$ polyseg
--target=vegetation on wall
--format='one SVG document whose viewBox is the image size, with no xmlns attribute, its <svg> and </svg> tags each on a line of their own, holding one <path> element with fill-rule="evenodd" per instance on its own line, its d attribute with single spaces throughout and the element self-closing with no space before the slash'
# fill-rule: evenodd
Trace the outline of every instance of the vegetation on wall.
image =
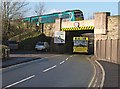
<svg viewBox="0 0 120 89">
<path fill-rule="evenodd" d="M 29 38 L 23 40 L 19 42 L 19 49 L 35 49 L 35 47 L 36 43 L 40 41 L 44 42 L 45 41 L 49 43 L 50 45 L 51 37 L 48 37 L 43 34 L 37 34 Z"/>
</svg>

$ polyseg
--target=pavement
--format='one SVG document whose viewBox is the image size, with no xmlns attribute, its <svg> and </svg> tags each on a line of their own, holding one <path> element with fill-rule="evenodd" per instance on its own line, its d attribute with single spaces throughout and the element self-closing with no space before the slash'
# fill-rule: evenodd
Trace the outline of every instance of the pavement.
<svg viewBox="0 0 120 89">
<path fill-rule="evenodd" d="M 102 87 L 107 88 L 120 89 L 120 85 L 119 83 L 120 79 L 119 81 L 120 77 L 119 73 L 120 69 L 119 71 L 120 65 L 112 63 L 105 61 L 99 60 L 98 62 L 102 65 L 105 71 L 105 79 L 104 86 Z"/>
<path fill-rule="evenodd" d="M 23 50 L 25 51 L 11 51 L 10 56 L 10 58 L 5 60 L 1 61 L 0 62 L 3 62 L 1 63 L 0 64 L 1 64 L 0 67 L 0 68 L 4 68 L 14 65 L 22 63 L 31 61 L 43 58 L 44 56 L 48 56 L 53 55 L 55 54 L 49 54 L 45 52 L 37 51 L 35 51 L 31 50 L 33 51 L 29 51 Z M 43 56 L 43 54 L 44 54 L 44 55 Z"/>
<path fill-rule="evenodd" d="M 3 61 L 2 62 L 2 67 L 0 64 L 0 68 L 4 68 L 14 65 L 22 63 L 31 61 L 36 60 L 41 58 L 39 57 L 34 58 L 26 57 L 19 57 L 21 58 L 17 57 L 14 57 L 7 60 Z"/>
<path fill-rule="evenodd" d="M 120 87 L 119 82 L 120 76 L 118 72 L 120 67 L 120 65 L 108 62 L 100 60 L 98 62 L 102 65 L 105 71 L 105 77 L 104 88 L 107 88 L 105 87 L 110 88 L 119 89 Z M 2 66 L 3 68 L 13 65 L 22 63 L 35 60 L 42 58 L 40 56 L 36 56 L 31 58 L 32 57 L 18 57 L 12 56 L 14 57 L 10 59 L 12 60 L 7 60 L 2 62 Z"/>
</svg>

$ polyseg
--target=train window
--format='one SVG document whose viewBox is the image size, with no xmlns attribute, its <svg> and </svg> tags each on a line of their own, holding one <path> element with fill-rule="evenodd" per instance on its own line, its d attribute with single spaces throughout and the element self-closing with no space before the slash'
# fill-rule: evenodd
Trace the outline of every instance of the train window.
<svg viewBox="0 0 120 89">
<path fill-rule="evenodd" d="M 54 22 L 57 17 L 58 19 L 58 16 L 56 15 L 49 15 L 45 17 L 41 17 L 40 20 L 40 22 L 44 23 L 49 22 Z"/>
<path fill-rule="evenodd" d="M 81 18 L 79 17 L 84 18 L 82 13 L 80 12 L 75 12 L 74 15 L 75 13 L 75 18 Z"/>
<path fill-rule="evenodd" d="M 80 14 L 78 13 L 74 15 L 76 16 L 74 17 L 80 17 Z"/>
<path fill-rule="evenodd" d="M 63 14 L 62 17 L 63 19 L 68 18 L 69 18 L 69 14 Z"/>
</svg>

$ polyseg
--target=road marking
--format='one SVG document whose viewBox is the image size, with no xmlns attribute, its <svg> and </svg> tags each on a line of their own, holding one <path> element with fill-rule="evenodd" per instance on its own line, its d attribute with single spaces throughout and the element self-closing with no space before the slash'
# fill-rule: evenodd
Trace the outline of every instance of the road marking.
<svg viewBox="0 0 120 89">
<path fill-rule="evenodd" d="M 62 64 L 66 61 L 63 61 L 58 64 Z"/>
<path fill-rule="evenodd" d="M 100 89 L 104 88 L 103 87 L 103 86 L 105 79 L 105 71 L 102 65 L 96 60 L 95 61 L 100 68 L 101 68 L 103 75 L 100 86 L 98 85 L 97 87 L 100 87 Z M 95 69 L 95 73 L 90 83 L 89 83 L 88 89 L 89 89 L 89 87 L 96 87 L 97 79 L 96 78 L 95 82 L 93 86 L 91 86 L 95 78 L 96 74 L 96 68 L 95 67 L 96 63 L 95 65 L 88 59 L 90 58 L 87 58 L 93 65 Z"/>
<path fill-rule="evenodd" d="M 74 56 L 72 55 L 71 55 L 70 58 Z"/>
<path fill-rule="evenodd" d="M 46 72 L 56 67 L 56 65 L 53 66 L 42 71 L 45 72 Z"/>
<path fill-rule="evenodd" d="M 95 61 L 100 67 L 102 71 L 103 75 L 101 82 L 100 89 L 102 89 L 103 85 L 104 85 L 105 77 L 105 71 L 102 65 L 96 60 Z"/>
<path fill-rule="evenodd" d="M 19 81 L 9 85 L 3 88 L 4 89 L 11 87 L 20 83 L 30 79 L 36 76 L 34 75 L 31 76 Z"/>
<path fill-rule="evenodd" d="M 69 58 L 66 58 L 67 61 Z"/>
<path fill-rule="evenodd" d="M 96 79 L 94 84 L 93 87 L 95 87 L 98 80 Z"/>
<path fill-rule="evenodd" d="M 88 86 L 88 89 L 91 87 L 93 86 L 91 86 L 95 78 L 96 74 L 96 70 L 95 65 L 91 62 L 89 58 L 87 58 L 92 65 L 93 65 L 94 69 L 94 74 L 91 81 L 90 82 Z"/>
</svg>

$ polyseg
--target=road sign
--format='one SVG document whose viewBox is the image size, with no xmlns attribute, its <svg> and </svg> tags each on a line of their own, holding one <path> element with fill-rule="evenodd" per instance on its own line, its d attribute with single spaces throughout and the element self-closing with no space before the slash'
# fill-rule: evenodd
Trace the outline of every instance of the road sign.
<svg viewBox="0 0 120 89">
<path fill-rule="evenodd" d="M 55 31 L 54 38 L 54 43 L 65 43 L 65 32 L 63 31 Z"/>
</svg>

